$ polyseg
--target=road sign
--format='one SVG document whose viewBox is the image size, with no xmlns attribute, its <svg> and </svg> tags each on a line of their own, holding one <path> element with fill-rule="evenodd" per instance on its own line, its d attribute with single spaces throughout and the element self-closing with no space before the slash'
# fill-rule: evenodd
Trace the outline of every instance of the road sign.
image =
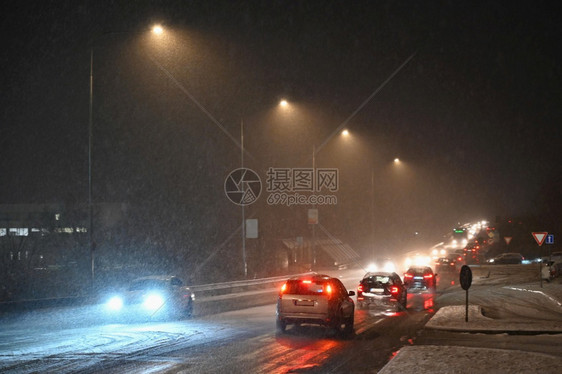
<svg viewBox="0 0 562 374">
<path fill-rule="evenodd" d="M 472 272 L 469 266 L 464 264 L 461 268 L 460 273 L 460 280 L 461 286 L 466 292 L 465 315 L 465 322 L 468 322 L 468 318 L 469 310 L 468 311 L 469 300 L 468 291 L 471 285 L 472 281 Z"/>
<path fill-rule="evenodd" d="M 548 244 L 554 244 L 554 234 L 548 234 L 545 240 L 545 243 Z"/>
<path fill-rule="evenodd" d="M 548 234 L 547 232 L 533 232 L 532 234 L 536 241 L 539 246 L 542 246 Z"/>
<path fill-rule="evenodd" d="M 509 245 L 512 239 L 512 237 L 504 237 L 504 239 L 507 245 Z"/>
<path fill-rule="evenodd" d="M 256 219 L 246 219 L 246 238 L 258 238 L 258 220 Z"/>
<path fill-rule="evenodd" d="M 467 265 L 463 265 L 460 271 L 460 280 L 461 286 L 464 290 L 468 290 L 470 288 L 472 280 L 472 272 L 469 266 Z"/>
</svg>

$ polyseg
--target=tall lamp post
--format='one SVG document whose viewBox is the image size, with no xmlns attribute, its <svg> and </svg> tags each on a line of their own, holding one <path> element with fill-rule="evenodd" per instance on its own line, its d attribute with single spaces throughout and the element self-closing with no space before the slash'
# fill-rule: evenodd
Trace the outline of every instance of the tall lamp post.
<svg viewBox="0 0 562 374">
<path fill-rule="evenodd" d="M 88 234 L 90 258 L 91 282 L 91 286 L 94 287 L 95 277 L 95 249 L 96 245 L 93 238 L 94 227 L 93 222 L 93 173 L 92 169 L 93 161 L 93 92 L 94 70 L 94 43 L 95 39 L 92 39 L 90 45 L 90 62 L 89 85 L 89 108 L 88 131 Z M 152 33 L 159 35 L 163 33 L 163 29 L 159 24 L 152 27 Z M 114 32 L 102 35 L 102 36 L 119 34 L 124 34 L 124 32 Z"/>
<path fill-rule="evenodd" d="M 248 277 L 247 276 L 247 272 L 248 268 L 247 266 L 246 247 L 246 235 L 245 212 L 245 206 L 243 203 L 242 206 L 242 252 L 243 262 L 244 278 Z M 244 127 L 243 120 L 241 120 L 240 125 L 240 133 L 241 155 L 241 168 L 244 168 Z M 244 186 L 241 187 L 244 188 Z"/>
<path fill-rule="evenodd" d="M 90 256 L 91 268 L 91 285 L 93 289 L 95 277 L 95 260 L 94 255 L 95 245 L 93 241 L 93 214 L 92 191 L 92 169 L 93 123 L 93 42 L 90 51 L 90 65 L 89 88 L 89 110 L 88 133 L 88 232 Z"/>
</svg>

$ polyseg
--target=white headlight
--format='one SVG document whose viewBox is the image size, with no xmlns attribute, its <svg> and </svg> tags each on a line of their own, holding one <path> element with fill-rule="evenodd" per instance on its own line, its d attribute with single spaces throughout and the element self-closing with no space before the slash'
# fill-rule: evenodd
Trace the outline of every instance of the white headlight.
<svg viewBox="0 0 562 374">
<path fill-rule="evenodd" d="M 164 303 L 164 298 L 159 294 L 154 293 L 152 294 L 148 294 L 145 299 L 143 305 L 146 309 L 151 310 L 156 310 L 160 308 Z"/>
<path fill-rule="evenodd" d="M 123 306 L 123 302 L 122 298 L 118 296 L 114 296 L 108 301 L 106 305 L 107 305 L 108 309 L 115 311 L 121 310 Z"/>
<path fill-rule="evenodd" d="M 395 268 L 394 263 L 390 262 L 386 262 L 384 266 L 384 271 L 389 272 L 394 272 L 395 270 Z"/>
<path fill-rule="evenodd" d="M 376 264 L 372 263 L 370 263 L 367 268 L 367 271 L 370 272 L 374 272 L 378 270 Z"/>
</svg>

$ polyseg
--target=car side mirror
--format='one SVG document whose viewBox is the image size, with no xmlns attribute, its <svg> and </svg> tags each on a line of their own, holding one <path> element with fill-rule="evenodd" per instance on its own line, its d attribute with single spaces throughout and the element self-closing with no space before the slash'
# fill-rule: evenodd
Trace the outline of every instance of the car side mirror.
<svg viewBox="0 0 562 374">
<path fill-rule="evenodd" d="M 355 292 L 353 291 L 348 291 L 348 296 L 354 296 L 355 294 Z"/>
</svg>

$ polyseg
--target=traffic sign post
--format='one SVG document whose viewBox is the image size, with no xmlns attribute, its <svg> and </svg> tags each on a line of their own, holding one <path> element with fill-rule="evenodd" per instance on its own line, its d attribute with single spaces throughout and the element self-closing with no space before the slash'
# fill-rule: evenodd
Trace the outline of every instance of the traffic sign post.
<svg viewBox="0 0 562 374">
<path fill-rule="evenodd" d="M 468 289 L 470 288 L 472 281 L 472 272 L 469 266 L 467 265 L 463 265 L 460 271 L 460 282 L 461 286 L 466 292 L 466 299 L 465 318 L 465 322 L 468 322 Z"/>
<path fill-rule="evenodd" d="M 543 244 L 548 234 L 547 232 L 532 232 L 532 234 L 539 247 Z"/>
<path fill-rule="evenodd" d="M 539 247 L 539 255 L 540 253 L 540 248 L 545 241 L 548 235 L 548 232 L 532 232 L 532 235 L 537 243 Z M 543 288 L 542 271 L 542 266 L 543 266 L 542 262 L 543 261 L 539 262 L 539 269 L 540 287 Z"/>
</svg>

